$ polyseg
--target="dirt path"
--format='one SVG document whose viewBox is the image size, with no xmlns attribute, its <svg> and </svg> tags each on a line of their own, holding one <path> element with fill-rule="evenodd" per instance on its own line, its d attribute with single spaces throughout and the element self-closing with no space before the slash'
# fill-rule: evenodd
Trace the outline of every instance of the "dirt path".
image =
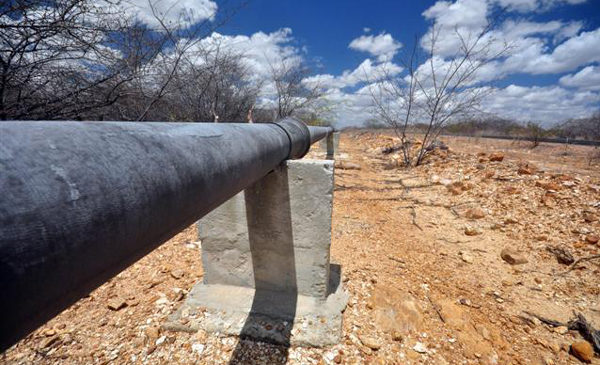
<svg viewBox="0 0 600 365">
<path fill-rule="evenodd" d="M 163 331 L 160 326 L 177 307 L 192 285 L 202 277 L 199 243 L 193 226 L 88 296 L 1 356 L 5 363 L 197 363 L 218 364 L 230 362 L 234 348 L 243 349 L 237 358 L 246 363 L 330 364 L 334 363 L 429 364 L 572 364 L 581 362 L 568 352 L 571 344 L 582 339 L 578 332 L 549 327 L 524 312 L 530 312 L 564 322 L 577 310 L 600 328 L 600 262 L 587 261 L 562 277 L 568 266 L 559 263 L 548 247 L 560 247 L 577 258 L 598 254 L 599 246 L 588 242 L 600 233 L 600 181 L 597 171 L 587 169 L 580 161 L 584 148 L 564 157 L 569 168 L 557 168 L 556 158 L 548 159 L 551 149 L 541 149 L 538 154 L 503 144 L 480 146 L 471 141 L 447 139 L 452 152 L 440 152 L 425 166 L 409 171 L 390 167 L 392 158 L 379 152 L 389 139 L 372 134 L 348 133 L 342 136 L 340 158 L 361 166 L 359 170 L 336 168 L 332 258 L 341 265 L 350 301 L 344 316 L 344 336 L 341 344 L 325 349 L 284 348 L 246 341 L 239 347 L 237 338 Z M 510 247 L 512 258 L 528 262 L 512 266 L 501 258 L 501 252 Z M 507 157 L 501 162 L 489 161 L 491 151 L 502 151 Z"/>
</svg>

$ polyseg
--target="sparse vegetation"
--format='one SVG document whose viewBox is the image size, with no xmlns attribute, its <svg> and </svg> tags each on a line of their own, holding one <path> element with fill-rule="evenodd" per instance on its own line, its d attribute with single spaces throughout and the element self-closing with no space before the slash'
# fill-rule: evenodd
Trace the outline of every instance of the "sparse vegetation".
<svg viewBox="0 0 600 365">
<path fill-rule="evenodd" d="M 546 132 L 544 128 L 542 128 L 540 124 L 535 122 L 528 122 L 526 125 L 527 136 L 532 144 L 532 148 L 535 148 L 539 146 L 541 139 L 545 136 Z"/>
<path fill-rule="evenodd" d="M 16 0 L 0 5 L 0 120 L 83 120 L 196 121 L 271 121 L 289 116 L 322 118 L 323 104 L 319 85 L 308 86 L 302 81 L 312 72 L 297 56 L 272 60 L 272 78 L 250 74 L 245 54 L 221 43 L 219 36 L 212 37 L 214 31 L 227 22 L 238 9 L 233 3 L 220 10 L 221 17 L 214 19 L 194 20 L 194 14 L 182 13 L 175 22 L 156 8 L 160 1 L 148 2 L 154 16 L 152 28 L 122 11 L 125 1 L 115 0 L 59 0 L 48 2 L 40 0 Z M 261 103 L 260 94 L 265 83 L 274 83 L 276 104 Z"/>
<path fill-rule="evenodd" d="M 374 114 L 394 130 L 400 140 L 405 167 L 421 165 L 426 154 L 433 150 L 433 145 L 446 126 L 453 121 L 463 119 L 476 111 L 484 97 L 490 94 L 491 89 L 487 87 L 475 87 L 479 82 L 477 78 L 478 71 L 486 65 L 504 56 L 511 47 L 487 35 L 493 28 L 493 22 L 476 34 L 462 32 L 458 29 L 448 29 L 432 25 L 429 32 L 420 43 L 416 39 L 411 51 L 402 63 L 408 73 L 399 75 L 384 69 L 384 77 L 374 86 L 368 88 L 371 95 Z M 438 40 L 442 32 L 454 32 L 458 45 L 455 53 L 450 56 L 440 55 Z M 419 147 L 413 156 L 414 143 L 407 137 L 408 127 L 422 122 L 424 131 L 418 142 Z M 424 49 L 423 55 L 420 47 Z"/>
</svg>

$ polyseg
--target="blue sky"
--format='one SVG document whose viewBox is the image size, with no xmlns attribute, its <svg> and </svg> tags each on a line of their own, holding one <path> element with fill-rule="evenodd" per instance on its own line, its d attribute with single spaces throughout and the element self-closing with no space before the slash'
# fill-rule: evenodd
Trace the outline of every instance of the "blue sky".
<svg viewBox="0 0 600 365">
<path fill-rule="evenodd" d="M 250 35 L 260 30 L 269 33 L 282 28 L 291 28 L 299 46 L 305 46 L 308 50 L 308 57 L 321 61 L 325 73 L 340 73 L 355 66 L 363 60 L 364 56 L 348 48 L 349 41 L 363 34 L 363 28 L 370 28 L 372 33 L 388 32 L 405 45 L 413 44 L 415 36 L 421 35 L 426 32 L 428 24 L 422 13 L 436 2 L 432 0 L 375 0 L 366 2 L 355 0 L 333 1 L 306 0 L 302 1 L 282 0 L 252 0 L 228 23 L 218 30 L 224 34 L 232 35 L 241 34 Z M 585 29 L 595 29 L 600 27 L 600 0 L 589 0 L 583 3 L 572 5 L 562 3 L 548 11 L 519 14 L 519 17 L 542 22 L 555 20 L 574 21 L 583 21 Z M 542 84 L 556 81 L 556 76 L 539 78 Z M 523 77 L 524 84 L 530 84 L 535 81 Z"/>
<path fill-rule="evenodd" d="M 492 62 L 478 73 L 476 87 L 492 87 L 494 91 L 481 106 L 483 110 L 492 114 L 524 121 L 532 120 L 550 124 L 573 118 L 587 116 L 600 107 L 600 0 L 500 0 L 380 1 L 250 0 L 237 14 L 202 44 L 217 41 L 246 55 L 251 72 L 268 78 L 268 64 L 283 59 L 303 61 L 311 65 L 314 75 L 306 81 L 322 86 L 328 99 L 334 107 L 328 118 L 340 125 L 358 125 L 372 117 L 369 98 L 364 95 L 365 87 L 373 86 L 383 69 L 392 70 L 395 76 L 404 77 L 405 73 L 399 65 L 403 52 L 414 44 L 415 36 L 423 37 L 433 24 L 447 30 L 440 35 L 438 61 L 442 64 L 451 60 L 456 47 L 451 29 L 477 33 L 500 7 L 506 10 L 490 34 L 494 39 L 512 44 L 511 54 Z M 231 1 L 195 0 L 163 1 L 167 4 L 173 4 L 216 19 L 234 5 Z M 264 94 L 268 100 L 270 85 L 266 82 Z"/>
<path fill-rule="evenodd" d="M 364 59 L 364 55 L 348 48 L 349 41 L 362 35 L 365 27 L 370 28 L 372 33 L 389 32 L 402 43 L 407 44 L 414 35 L 423 33 L 426 29 L 426 20 L 420 15 L 428 6 L 426 1 L 342 1 L 326 1 L 253 0 L 230 22 L 220 29 L 225 34 L 251 34 L 258 31 L 272 32 L 285 27 L 291 28 L 298 44 L 307 47 L 309 56 L 320 60 L 324 67 L 321 71 L 337 74 L 347 69 L 353 68 Z"/>
</svg>

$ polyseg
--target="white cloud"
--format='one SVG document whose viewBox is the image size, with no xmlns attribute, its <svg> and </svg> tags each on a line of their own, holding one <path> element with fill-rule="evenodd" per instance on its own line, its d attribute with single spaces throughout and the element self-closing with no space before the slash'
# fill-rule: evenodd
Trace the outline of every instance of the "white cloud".
<svg viewBox="0 0 600 365">
<path fill-rule="evenodd" d="M 490 7 L 487 0 L 458 0 L 454 2 L 446 1 L 438 1 L 432 6 L 422 13 L 424 17 L 432 22 L 432 25 L 421 39 L 421 47 L 427 50 L 431 49 L 432 41 L 435 41 L 435 52 L 438 56 L 445 57 L 450 57 L 455 55 L 461 51 L 461 37 L 465 40 L 470 40 L 474 39 L 484 30 L 488 23 L 487 17 Z"/>
<path fill-rule="evenodd" d="M 600 61 L 600 29 L 583 31 L 583 21 L 564 21 L 559 19 L 542 22 L 512 17 L 485 34 L 481 42 L 490 45 L 490 54 L 496 54 L 508 43 L 511 47 L 511 52 L 495 59 L 481 67 L 469 84 L 489 88 L 486 83 L 518 73 L 537 74 L 559 74 L 572 71 L 591 64 L 575 74 L 562 77 L 558 86 L 522 86 L 512 85 L 496 90 L 482 103 L 483 110 L 505 117 L 522 121 L 537 120 L 547 124 L 571 118 L 588 116 L 600 102 L 600 67 L 595 63 Z M 476 36 L 486 28 L 492 12 L 501 6 L 508 9 L 508 14 L 545 11 L 556 6 L 581 3 L 586 0 L 454 0 L 450 1 L 438 1 L 424 12 L 423 16 L 434 24 L 439 31 L 433 63 L 440 74 L 451 65 L 452 58 L 459 54 L 460 40 L 456 32 L 467 38 Z M 339 125 L 354 125 L 363 123 L 374 116 L 369 112 L 371 100 L 369 88 L 377 84 L 377 77 L 370 81 L 374 84 L 365 84 L 365 78 L 358 78 L 366 69 L 376 73 L 377 64 L 365 61 L 353 71 L 345 71 L 341 76 L 321 75 L 315 77 L 332 88 L 329 95 L 335 103 Z M 386 52 L 373 50 L 374 36 L 364 35 L 352 41 L 350 48 L 368 52 L 377 57 Z M 427 48 L 432 32 L 432 27 L 421 40 L 421 46 Z M 360 89 L 353 92 L 345 92 L 342 88 L 349 85 L 363 85 Z M 424 64 L 419 65 L 418 72 L 426 76 L 429 69 L 426 59 Z M 399 70 L 396 76 L 405 77 Z M 393 56 L 397 50 L 390 51 Z"/>
<path fill-rule="evenodd" d="M 126 0 L 121 3 L 123 12 L 132 16 L 141 22 L 151 27 L 159 27 L 160 23 L 157 17 L 163 21 L 166 25 L 174 25 L 180 22 L 184 24 L 189 25 L 205 20 L 213 20 L 218 9 L 217 3 L 209 0 Z"/>
<path fill-rule="evenodd" d="M 401 73 L 403 69 L 401 66 L 390 62 L 375 63 L 369 59 L 365 59 L 355 70 L 345 70 L 340 76 L 336 76 L 329 74 L 322 74 L 311 76 L 304 80 L 308 85 L 317 85 L 322 88 L 327 89 L 335 88 L 340 89 L 348 87 L 353 87 L 361 83 L 378 81 L 387 77 L 388 76 L 395 76 Z"/>
<path fill-rule="evenodd" d="M 507 20 L 502 24 L 501 31 L 504 38 L 508 40 L 517 40 L 521 38 L 536 35 L 553 35 L 557 41 L 561 41 L 565 39 L 577 35 L 583 26 L 582 22 L 575 21 L 566 23 L 561 21 L 554 20 L 543 23 L 541 22 L 534 22 L 523 20 Z"/>
<path fill-rule="evenodd" d="M 438 1 L 432 6 L 422 13 L 426 19 L 433 20 L 438 26 L 451 28 L 458 27 L 477 28 L 485 26 L 487 22 L 488 4 L 487 0 L 458 0 L 453 3 L 449 1 Z"/>
<path fill-rule="evenodd" d="M 582 32 L 583 23 L 555 20 L 544 22 L 536 22 L 529 19 L 509 19 L 485 36 L 491 42 L 493 47 L 500 48 L 506 40 L 514 46 L 514 52 L 511 56 L 495 60 L 480 69 L 471 85 L 488 82 L 516 73 L 528 73 L 532 74 L 569 72 L 590 64 L 576 73 L 562 77 L 559 82 L 562 86 L 532 87 L 512 85 L 498 90 L 486 99 L 483 106 L 486 111 L 517 120 L 538 120 L 547 123 L 588 115 L 600 102 L 600 67 L 594 63 L 600 61 L 600 28 L 592 31 Z M 369 88 L 384 79 L 387 74 L 402 77 L 403 68 L 391 61 L 402 46 L 390 33 L 365 34 L 351 41 L 348 48 L 368 53 L 372 58 L 365 59 L 354 69 L 346 70 L 340 74 L 319 74 L 307 78 L 303 81 L 310 86 L 318 85 L 324 90 L 326 99 L 332 107 L 338 126 L 362 124 L 372 118 Z M 485 27 L 491 8 L 497 4 L 504 5 L 515 11 L 532 11 L 563 3 L 577 2 L 581 0 L 523 0 L 458 0 L 454 1 L 438 1 L 422 14 L 439 26 L 453 31 L 440 32 L 438 47 L 439 57 L 434 60 L 440 69 L 445 68 L 456 53 L 458 41 L 453 29 L 476 35 Z M 291 29 L 284 28 L 271 33 L 259 32 L 249 35 L 238 35 L 232 36 L 215 33 L 199 42 L 198 50 L 217 45 L 244 54 L 246 64 L 256 81 L 270 78 L 270 63 L 276 64 L 284 59 L 290 62 L 301 62 L 304 54 L 301 49 L 295 46 Z M 269 100 L 273 92 L 273 86 L 267 81 L 263 87 L 263 101 Z M 213 18 L 217 9 L 215 4 L 213 9 L 205 12 L 205 19 Z M 209 4 L 213 1 L 203 0 L 192 4 Z M 363 33 L 369 33 L 371 29 L 365 28 Z"/>
<path fill-rule="evenodd" d="M 386 77 L 387 76 L 397 76 L 403 69 L 403 68 L 391 62 L 386 62 L 375 64 L 369 59 L 365 59 L 356 69 L 350 72 L 345 70 L 340 78 L 346 86 L 354 86 L 361 82 L 372 82 Z"/>
<path fill-rule="evenodd" d="M 358 126 L 363 125 L 365 122 L 373 117 L 371 110 L 372 103 L 370 93 L 361 91 L 361 90 L 351 93 L 347 93 L 339 89 L 330 89 L 324 98 L 333 106 L 332 114 L 334 115 L 334 121 L 337 127 Z"/>
<path fill-rule="evenodd" d="M 488 23 L 486 18 L 491 10 L 498 7 L 507 9 L 509 12 L 514 11 L 523 13 L 532 12 L 539 12 L 546 11 L 560 5 L 573 5 L 586 2 L 588 0 L 460 0 L 452 1 L 440 0 L 421 14 L 427 19 L 435 20 L 438 25 L 450 27 L 466 27 L 473 28 L 485 26 Z"/>
<path fill-rule="evenodd" d="M 455 77 L 454 81 L 461 79 L 460 88 L 474 86 L 480 84 L 489 82 L 498 79 L 501 71 L 499 67 L 500 62 L 494 61 L 477 66 L 472 75 L 468 75 L 473 69 L 473 63 L 465 63 L 462 67 L 458 66 L 456 62 L 436 56 L 432 58 L 428 59 L 424 62 L 416 69 L 415 74 L 418 77 L 420 84 L 427 88 L 433 87 L 434 75 L 438 81 L 444 79 L 455 70 L 460 77 Z M 408 82 L 411 78 L 407 75 L 404 80 Z M 450 85 L 454 85 L 454 82 L 450 82 Z"/>
<path fill-rule="evenodd" d="M 520 19 L 509 19 L 499 26 L 489 31 L 484 35 L 479 44 L 490 47 L 490 54 L 496 54 L 506 45 L 510 45 L 510 52 L 496 62 L 494 70 L 487 70 L 484 80 L 489 81 L 494 73 L 496 78 L 501 78 L 514 73 L 547 74 L 570 72 L 578 68 L 600 60 L 600 28 L 586 32 L 581 32 L 584 23 L 580 21 L 565 22 L 560 20 L 537 22 Z M 502 5 L 514 10 L 531 11 L 542 7 L 555 6 L 559 4 L 575 4 L 583 1 L 579 0 L 459 0 L 454 2 L 438 1 L 423 13 L 426 18 L 432 20 L 436 28 L 431 27 L 421 41 L 421 46 L 426 49 L 430 49 L 432 34 L 437 35 L 435 53 L 438 57 L 449 58 L 455 57 L 461 49 L 461 39 L 457 33 L 464 39 L 472 39 L 486 29 L 490 9 L 495 5 Z"/>
<path fill-rule="evenodd" d="M 597 107 L 600 102 L 600 94 L 589 91 L 571 91 L 558 86 L 539 87 L 534 85 L 530 87 L 511 85 L 494 93 L 483 103 L 485 110 L 500 116 L 522 121 L 532 120 L 539 121 L 546 125 L 569 119 L 589 116 Z"/>
<path fill-rule="evenodd" d="M 533 74 L 546 74 L 568 72 L 580 67 L 591 63 L 600 61 L 600 28 L 593 31 L 580 33 L 578 36 L 572 37 L 559 45 L 550 52 L 544 52 L 547 46 L 543 40 L 539 39 L 531 44 L 527 49 L 520 50 L 506 60 L 504 70 L 512 72 L 523 72 Z"/>
<path fill-rule="evenodd" d="M 434 24 L 439 32 L 436 45 L 436 56 L 432 59 L 440 74 L 451 64 L 452 58 L 460 54 L 460 40 L 455 31 L 468 38 L 476 36 L 488 26 L 489 17 L 500 6 L 507 8 L 510 19 L 486 33 L 481 42 L 490 45 L 490 54 L 496 54 L 508 43 L 511 47 L 511 52 L 495 59 L 481 67 L 468 85 L 490 88 L 486 83 L 518 73 L 536 74 L 561 74 L 585 67 L 575 74 L 562 77 L 559 85 L 541 87 L 511 85 L 505 88 L 497 89 L 487 98 L 482 106 L 485 111 L 522 121 L 533 120 L 549 123 L 589 115 L 600 102 L 600 67 L 595 63 L 600 62 L 600 29 L 583 31 L 584 22 L 578 21 L 564 21 L 559 19 L 542 22 L 535 21 L 530 18 L 514 18 L 515 13 L 542 12 L 557 6 L 582 3 L 586 0 L 454 0 L 450 1 L 439 1 L 423 12 L 423 16 Z M 365 61 L 353 71 L 345 71 L 341 76 L 319 75 L 314 78 L 331 87 L 330 94 L 336 105 L 339 123 L 343 125 L 363 123 L 373 116 L 369 113 L 370 99 L 369 89 L 379 81 L 374 77 L 375 84 L 365 84 L 366 78 L 357 77 L 369 70 L 376 74 L 377 64 Z M 375 37 L 367 34 L 352 41 L 350 48 L 368 52 L 377 58 L 386 51 L 375 51 Z M 432 29 L 421 40 L 421 46 L 427 48 Z M 426 75 L 429 68 L 426 61 L 418 67 L 421 74 Z M 344 91 L 343 87 L 361 85 L 360 89 L 354 92 Z M 399 70 L 396 76 L 405 77 Z M 388 52 L 393 56 L 398 50 Z"/>
<path fill-rule="evenodd" d="M 389 33 L 382 33 L 376 36 L 370 35 L 363 35 L 351 41 L 349 48 L 359 51 L 367 52 L 376 57 L 381 62 L 387 61 L 391 60 L 402 46 L 402 44 L 394 39 Z"/>
<path fill-rule="evenodd" d="M 508 9 L 521 12 L 542 11 L 546 11 L 554 7 L 559 5 L 566 4 L 573 5 L 582 3 L 588 0 L 497 0 L 499 5 Z"/>
<path fill-rule="evenodd" d="M 600 66 L 588 66 L 581 70 L 575 74 L 566 75 L 560 78 L 559 83 L 566 87 L 578 88 L 584 90 L 593 90 L 600 91 Z"/>
<path fill-rule="evenodd" d="M 242 35 L 229 36 L 214 32 L 208 37 L 201 40 L 196 46 L 196 50 L 210 50 L 218 47 L 223 50 L 231 51 L 244 56 L 244 61 L 250 72 L 257 80 L 269 79 L 271 72 L 271 65 L 279 65 L 282 61 L 296 63 L 302 60 L 299 49 L 290 44 L 293 40 L 291 28 L 283 28 L 270 33 L 257 32 L 249 36 Z"/>
<path fill-rule="evenodd" d="M 577 35 L 582 29 L 583 27 L 583 22 L 579 21 L 573 21 L 563 26 L 563 27 L 556 35 L 554 39 L 555 42 L 559 42 Z"/>
</svg>

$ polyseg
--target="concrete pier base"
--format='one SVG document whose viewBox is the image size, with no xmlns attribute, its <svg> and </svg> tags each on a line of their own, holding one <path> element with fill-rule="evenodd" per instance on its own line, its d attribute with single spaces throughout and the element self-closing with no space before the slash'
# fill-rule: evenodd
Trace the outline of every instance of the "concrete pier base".
<svg viewBox="0 0 600 365">
<path fill-rule="evenodd" d="M 171 330 L 194 332 L 201 329 L 211 333 L 240 336 L 277 344 L 301 346 L 320 347 L 340 343 L 342 331 L 342 313 L 346 306 L 347 296 L 339 282 L 338 273 L 332 273 L 338 282 L 336 291 L 330 294 L 324 302 L 311 296 L 300 295 L 291 297 L 285 292 L 262 290 L 237 286 L 199 284 L 194 287 L 181 308 L 170 317 L 164 328 Z"/>
<path fill-rule="evenodd" d="M 330 264 L 331 220 L 333 197 L 333 160 L 299 160 L 288 162 L 224 204 L 199 221 L 199 237 L 202 242 L 202 258 L 205 274 L 202 282 L 194 287 L 181 308 L 171 316 L 165 327 L 188 331 L 202 329 L 209 332 L 237 335 L 275 343 L 308 346 L 323 346 L 337 343 L 341 340 L 342 314 L 347 302 L 347 295 L 342 288 L 340 266 Z"/>
</svg>

